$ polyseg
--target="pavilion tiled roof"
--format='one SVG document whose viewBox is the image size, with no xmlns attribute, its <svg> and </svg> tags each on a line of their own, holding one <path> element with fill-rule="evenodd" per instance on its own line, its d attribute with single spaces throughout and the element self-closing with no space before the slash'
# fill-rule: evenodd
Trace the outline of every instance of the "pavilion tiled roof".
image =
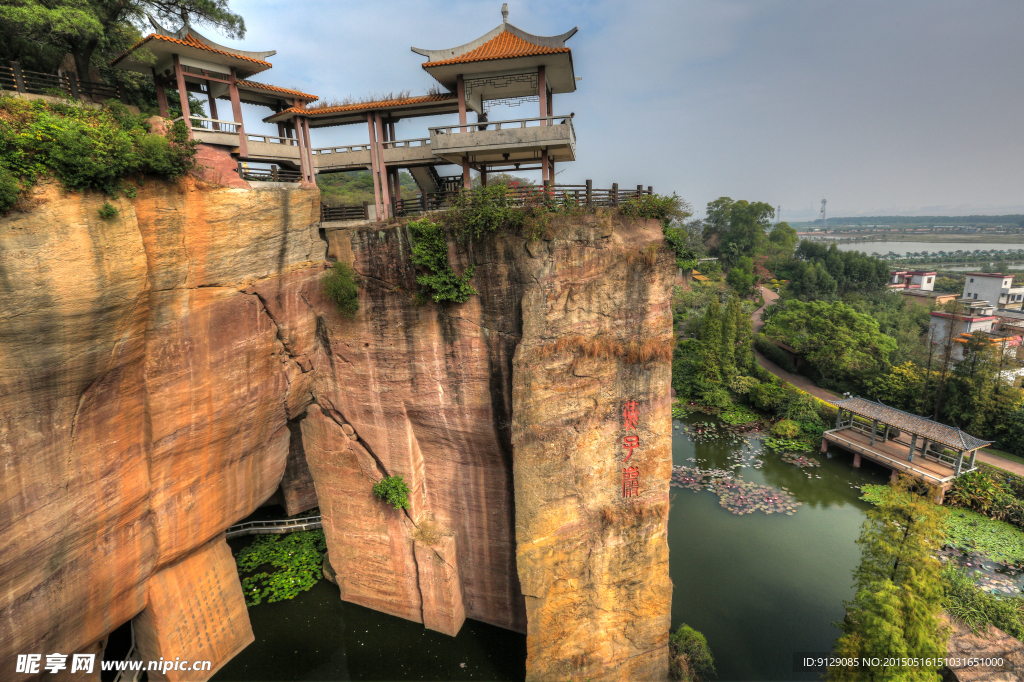
<svg viewBox="0 0 1024 682">
<path fill-rule="evenodd" d="M 271 115 L 274 117 L 287 113 L 301 114 L 305 116 L 314 116 L 401 106 L 413 104 L 444 101 L 458 98 L 454 92 L 396 99 L 363 102 L 334 106 L 329 106 L 313 108 L 304 108 L 293 107 Z"/>
<path fill-rule="evenodd" d="M 152 40 L 160 40 L 203 50 L 252 62 L 269 68 L 273 68 L 271 63 L 251 57 L 221 50 L 216 49 L 209 46 L 189 35 L 184 39 L 179 39 L 167 36 L 157 33 L 153 33 L 141 40 L 110 62 L 111 67 L 114 65 L 139 47 Z"/>
<path fill-rule="evenodd" d="M 567 47 L 548 47 L 534 44 L 515 35 L 509 31 L 504 31 L 482 45 L 461 55 L 446 59 L 424 63 L 422 68 L 427 68 L 455 64 L 540 55 L 562 53 L 570 53 L 571 49 Z"/>
<path fill-rule="evenodd" d="M 992 441 L 985 441 L 964 432 L 958 428 L 939 423 L 923 417 L 887 406 L 877 401 L 871 401 L 857 397 L 840 400 L 829 400 L 828 402 L 862 417 L 874 419 L 897 428 L 958 450 L 973 450 L 989 445 Z"/>
<path fill-rule="evenodd" d="M 236 82 L 241 86 L 242 85 L 278 93 L 287 94 L 312 101 L 320 99 L 317 96 L 299 91 L 247 80 L 240 79 Z"/>
</svg>

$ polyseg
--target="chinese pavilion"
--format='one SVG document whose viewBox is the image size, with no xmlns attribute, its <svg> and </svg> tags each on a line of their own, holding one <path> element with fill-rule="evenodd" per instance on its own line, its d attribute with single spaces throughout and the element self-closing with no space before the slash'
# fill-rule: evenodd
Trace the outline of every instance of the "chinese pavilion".
<svg viewBox="0 0 1024 682">
<path fill-rule="evenodd" d="M 273 68 L 267 60 L 276 51 L 254 52 L 239 50 L 220 45 L 199 34 L 187 23 L 177 32 L 167 31 L 150 17 L 154 31 L 111 62 L 112 67 L 153 75 L 160 115 L 168 118 L 169 110 L 166 92 L 168 85 L 178 90 L 182 119 L 189 128 L 190 136 L 205 144 L 225 146 L 241 161 L 272 161 L 299 168 L 303 180 L 313 182 L 314 171 L 310 152 L 309 129 L 301 117 L 278 126 L 279 136 L 246 135 L 240 103 L 266 106 L 276 111 L 297 107 L 303 108 L 319 98 L 314 95 L 250 80 L 253 75 Z M 210 118 L 192 115 L 189 108 L 188 92 L 206 95 Z M 232 116 L 228 121 L 218 118 L 217 99 L 230 100 Z"/>
<path fill-rule="evenodd" d="M 553 181 L 556 162 L 574 161 L 576 143 L 571 114 L 554 116 L 553 95 L 574 92 L 579 77 L 575 76 L 571 51 L 565 44 L 578 28 L 554 37 L 536 36 L 508 23 L 507 4 L 502 6 L 502 23 L 481 37 L 457 47 L 434 50 L 411 48 L 427 60 L 421 67 L 438 82 L 429 95 L 316 107 L 317 96 L 257 82 L 249 78 L 272 67 L 266 60 L 276 52 L 248 52 L 221 46 L 198 34 L 187 23 L 179 32 L 166 31 L 153 20 L 154 32 L 112 62 L 118 68 L 153 74 L 162 116 L 167 116 L 167 83 L 178 89 L 183 116 L 192 136 L 206 144 L 226 146 L 240 162 L 268 162 L 297 170 L 300 180 L 313 183 L 315 173 L 370 170 L 374 180 L 375 216 L 380 220 L 394 214 L 399 190 L 399 169 L 409 170 L 423 195 L 470 186 L 470 170 L 478 170 L 485 185 L 489 170 L 540 170 L 545 184 Z M 367 125 L 368 144 L 312 149 L 309 129 L 353 124 Z M 402 119 L 458 113 L 459 124 L 429 127 L 429 137 L 395 140 L 395 123 Z M 275 112 L 262 120 L 278 125 L 278 136 L 246 134 L 239 102 L 268 106 Z M 495 104 L 518 106 L 526 102 L 537 102 L 537 116 L 489 122 L 487 112 Z M 206 93 L 211 117 L 196 117 L 189 112 L 187 92 Z M 233 120 L 218 119 L 216 99 L 230 99 Z M 444 177 L 437 172 L 437 166 L 460 165 L 462 176 Z M 144 47 L 156 56 L 155 63 L 136 53 Z M 474 122 L 467 121 L 470 110 L 477 114 Z"/>
</svg>

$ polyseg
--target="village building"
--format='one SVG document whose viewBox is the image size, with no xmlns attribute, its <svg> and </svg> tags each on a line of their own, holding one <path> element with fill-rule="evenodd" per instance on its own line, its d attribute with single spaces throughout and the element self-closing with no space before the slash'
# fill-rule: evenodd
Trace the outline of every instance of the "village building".
<svg viewBox="0 0 1024 682">
<path fill-rule="evenodd" d="M 984 341 L 1009 359 L 1024 361 L 1024 353 L 1021 352 L 1024 341 L 1021 324 L 1024 320 L 1009 317 L 1010 310 L 1003 313 L 1003 317 L 997 316 L 997 310 L 989 301 L 963 298 L 955 301 L 952 311 L 932 311 L 929 329 L 929 343 L 941 348 L 949 347 L 951 360 L 958 362 L 964 359 L 965 347 L 974 335 L 980 332 Z"/>
<path fill-rule="evenodd" d="M 860 467 L 863 457 L 891 469 L 893 478 L 902 473 L 937 488 L 940 502 L 957 477 L 975 470 L 977 451 L 992 443 L 966 433 L 959 429 L 873 401 L 857 397 L 830 401 L 838 410 L 835 427 L 823 434 L 822 451 L 826 450 L 829 443 L 854 453 L 853 466 Z"/>
<path fill-rule="evenodd" d="M 923 291 L 933 291 L 935 280 L 937 276 L 937 271 L 913 271 L 899 270 L 897 271 L 890 271 L 890 280 L 887 286 L 891 289 L 915 289 Z"/>
<path fill-rule="evenodd" d="M 1024 304 L 1024 287 L 1013 287 L 1013 275 L 1005 275 L 998 273 L 974 273 L 970 272 L 965 274 L 965 286 L 962 298 L 967 299 L 990 301 L 994 307 L 1001 309 L 1007 308 L 1020 310 Z"/>
</svg>

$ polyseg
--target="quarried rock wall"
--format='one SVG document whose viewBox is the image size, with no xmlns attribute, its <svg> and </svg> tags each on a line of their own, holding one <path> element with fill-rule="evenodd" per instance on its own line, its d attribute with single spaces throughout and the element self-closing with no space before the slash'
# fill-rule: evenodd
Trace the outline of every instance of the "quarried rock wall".
<svg viewBox="0 0 1024 682">
<path fill-rule="evenodd" d="M 8 215 L 0 226 L 0 530 L 0 669 L 13 669 L 15 654 L 97 650 L 109 632 L 134 617 L 144 659 L 209 653 L 215 670 L 252 637 L 222 532 L 276 493 L 290 514 L 319 505 L 342 598 L 455 635 L 467 617 L 528 633 L 530 679 L 551 679 L 581 670 L 594 679 L 659 679 L 665 673 L 670 589 L 664 532 L 669 472 L 668 361 L 599 360 L 549 350 L 553 341 L 640 336 L 657 344 L 671 340 L 667 300 L 672 269 L 656 223 L 627 223 L 602 215 L 553 222 L 552 237 L 532 242 L 509 234 L 451 246 L 450 259 L 458 272 L 475 263 L 475 296 L 461 306 L 418 303 L 408 230 L 400 225 L 351 228 L 326 234 L 333 256 L 350 263 L 361 277 L 360 308 L 354 318 L 343 317 L 321 291 L 327 245 L 317 232 L 317 191 L 227 189 L 189 180 L 178 185 L 147 182 L 113 221 L 98 217 L 104 197 L 39 188 L 33 211 Z M 640 403 L 640 496 L 619 500 L 618 419 L 627 396 Z M 372 485 L 385 475 L 401 475 L 411 488 L 409 510 L 392 510 L 372 495 Z M 182 604 L 194 602 L 231 614 L 231 627 L 183 619 Z M 207 679 L 199 673 L 167 679 Z"/>
</svg>

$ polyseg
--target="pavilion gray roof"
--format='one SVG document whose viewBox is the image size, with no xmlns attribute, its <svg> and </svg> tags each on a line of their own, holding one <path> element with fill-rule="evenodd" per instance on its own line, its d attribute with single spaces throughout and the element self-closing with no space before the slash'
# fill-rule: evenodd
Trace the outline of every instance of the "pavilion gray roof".
<svg viewBox="0 0 1024 682">
<path fill-rule="evenodd" d="M 974 450 L 993 443 L 978 438 L 964 432 L 958 428 L 939 423 L 926 418 L 885 405 L 878 401 L 871 401 L 858 397 L 841 400 L 829 400 L 830 403 L 863 417 L 874 419 L 897 428 L 958 450 Z"/>
</svg>

